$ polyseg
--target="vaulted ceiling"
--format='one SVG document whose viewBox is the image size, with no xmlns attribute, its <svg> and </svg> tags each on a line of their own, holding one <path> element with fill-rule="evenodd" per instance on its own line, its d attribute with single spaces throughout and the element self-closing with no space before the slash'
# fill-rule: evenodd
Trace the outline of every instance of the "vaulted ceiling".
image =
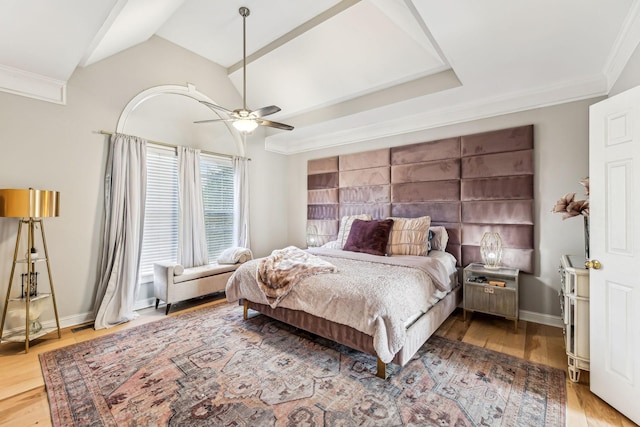
<svg viewBox="0 0 640 427">
<path fill-rule="evenodd" d="M 247 101 L 250 109 L 276 104 L 283 110 L 272 118 L 296 126 L 293 132 L 270 130 L 266 132 L 266 148 L 284 154 L 349 143 L 607 94 L 640 41 L 640 0 L 480 0 L 312 0 L 55 0 L 12 0 L 0 2 L 0 90 L 54 102 L 65 103 L 65 84 L 78 66 L 85 67 L 157 35 L 226 67 L 232 84 L 242 93 L 242 18 L 237 11 L 241 5 L 251 9 L 247 22 Z"/>
</svg>

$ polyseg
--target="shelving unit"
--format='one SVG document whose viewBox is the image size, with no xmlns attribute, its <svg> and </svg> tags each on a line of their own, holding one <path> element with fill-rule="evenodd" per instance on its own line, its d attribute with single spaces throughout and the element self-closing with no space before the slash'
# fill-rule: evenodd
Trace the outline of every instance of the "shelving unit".
<svg viewBox="0 0 640 427">
<path fill-rule="evenodd" d="M 42 219 L 27 218 L 29 219 L 20 219 L 14 254 L 0 327 L 0 342 L 24 342 L 26 353 L 29 349 L 30 341 L 34 340 L 57 330 L 59 339 L 61 336 L 61 332 L 50 265 Z M 9 305 L 14 306 L 24 304 L 25 328 L 10 331 L 5 335 L 4 329 L 6 322 Z M 36 265 L 45 262 L 49 281 L 49 292 L 38 292 L 36 286 L 32 296 L 31 281 L 32 276 L 36 271 Z M 48 301 L 52 301 L 55 317 L 56 327 L 42 327 L 39 317 L 41 313 L 35 315 L 34 311 L 42 311 L 41 305 Z M 26 264 L 26 273 L 27 283 L 25 288 L 24 284 L 19 297 L 12 296 L 13 281 L 16 271 L 16 265 Z M 34 230 L 36 225 L 40 228 L 44 253 L 44 257 L 31 258 L 31 250 L 34 246 Z M 28 231 L 27 240 L 27 253 L 25 258 L 17 259 L 20 251 L 21 236 L 23 224 L 27 226 Z"/>
<path fill-rule="evenodd" d="M 581 370 L 590 370 L 589 311 L 589 271 L 584 267 L 585 257 L 570 255 L 562 255 L 561 259 L 560 272 L 561 278 L 560 301 L 564 327 L 565 344 L 568 361 L 568 370 L 571 381 L 578 382 Z"/>
</svg>

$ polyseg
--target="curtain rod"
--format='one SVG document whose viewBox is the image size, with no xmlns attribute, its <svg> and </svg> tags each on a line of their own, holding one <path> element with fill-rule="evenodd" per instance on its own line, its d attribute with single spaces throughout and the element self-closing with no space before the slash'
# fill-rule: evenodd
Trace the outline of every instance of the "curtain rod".
<svg viewBox="0 0 640 427">
<path fill-rule="evenodd" d="M 236 157 L 241 158 L 245 158 L 241 156 L 236 156 L 227 154 L 212 152 L 204 150 L 199 150 L 203 153 L 209 155 L 230 158 Z M 150 140 L 147 139 L 147 142 L 157 145 L 172 148 L 176 148 L 179 146 L 172 144 L 166 142 Z M 94 133 L 112 136 L 114 132 L 105 131 L 104 129 L 99 131 L 94 131 Z M 251 158 L 246 158 L 249 161 L 251 161 Z"/>
</svg>

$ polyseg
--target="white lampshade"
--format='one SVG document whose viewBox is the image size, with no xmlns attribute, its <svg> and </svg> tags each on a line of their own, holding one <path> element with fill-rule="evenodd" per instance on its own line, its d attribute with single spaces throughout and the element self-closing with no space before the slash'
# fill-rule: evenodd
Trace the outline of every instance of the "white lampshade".
<svg viewBox="0 0 640 427">
<path fill-rule="evenodd" d="M 485 232 L 480 243 L 480 249 L 482 260 L 486 268 L 499 268 L 503 252 L 503 247 L 500 235 L 496 232 Z"/>
<path fill-rule="evenodd" d="M 254 119 L 248 118 L 240 118 L 242 119 L 238 119 L 233 122 L 233 126 L 239 131 L 245 133 L 250 133 L 256 129 L 258 125 L 258 124 Z"/>
</svg>

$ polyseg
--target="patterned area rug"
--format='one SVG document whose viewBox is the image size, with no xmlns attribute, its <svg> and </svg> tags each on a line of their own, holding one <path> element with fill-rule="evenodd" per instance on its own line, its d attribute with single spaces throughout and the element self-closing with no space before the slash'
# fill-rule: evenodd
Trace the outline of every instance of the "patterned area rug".
<svg viewBox="0 0 640 427">
<path fill-rule="evenodd" d="M 563 371 L 466 344 L 434 336 L 421 349 L 411 362 L 402 369 L 395 367 L 386 381 L 375 377 L 376 358 L 300 331 L 261 315 L 246 321 L 242 320 L 242 307 L 228 303 L 189 312 L 40 355 L 54 426 L 138 426 L 286 426 L 402 426 L 565 426 L 565 379 Z"/>
</svg>

